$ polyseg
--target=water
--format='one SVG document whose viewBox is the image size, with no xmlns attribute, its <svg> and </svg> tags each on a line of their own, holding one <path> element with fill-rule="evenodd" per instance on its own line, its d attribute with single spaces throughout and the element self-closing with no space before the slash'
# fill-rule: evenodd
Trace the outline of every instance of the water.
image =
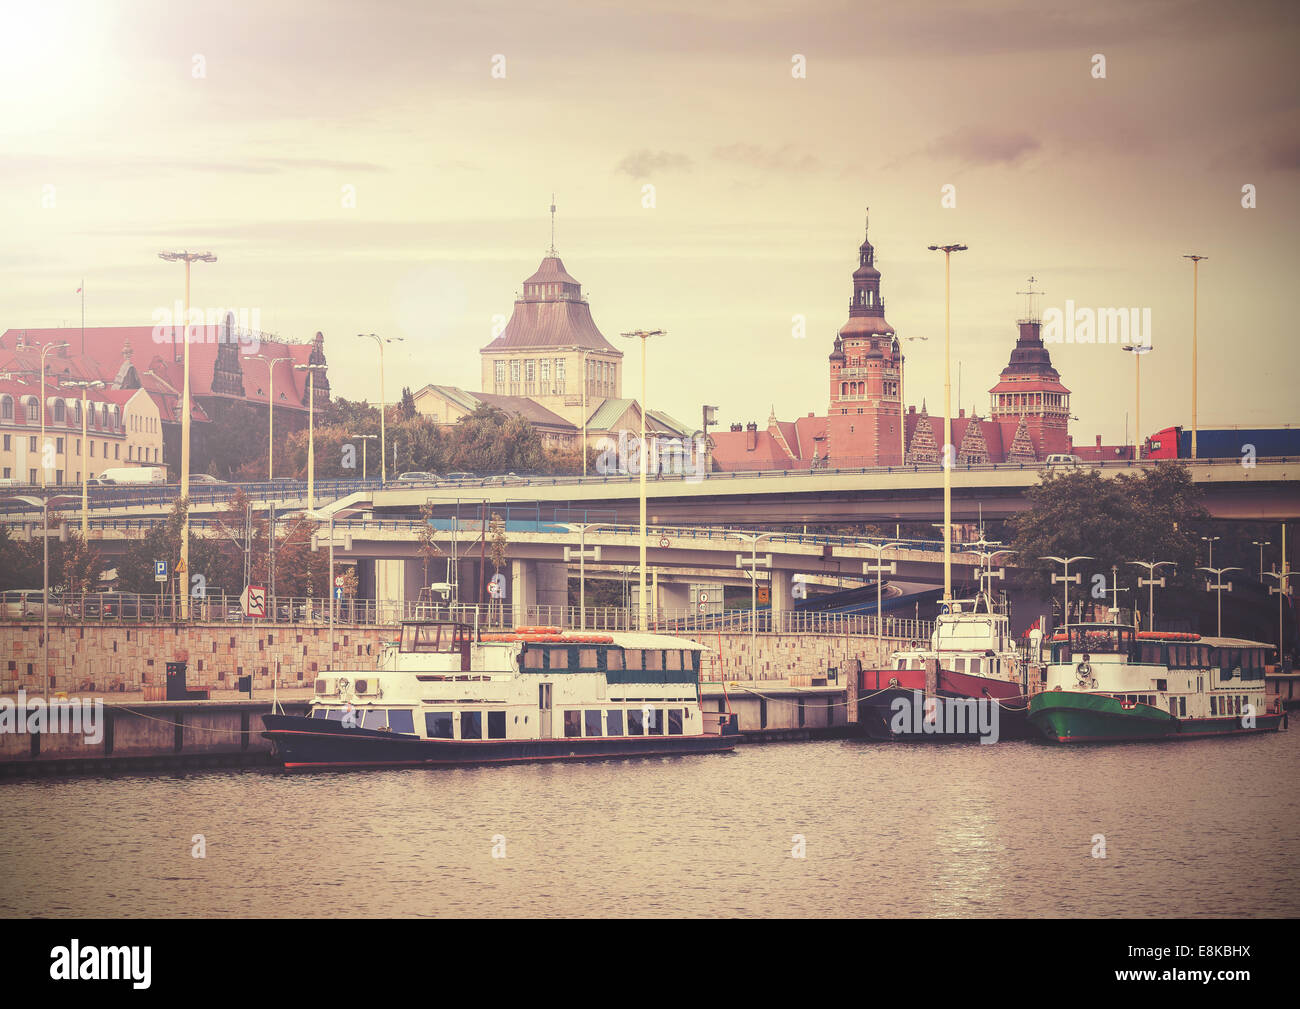
<svg viewBox="0 0 1300 1009">
<path fill-rule="evenodd" d="M 735 754 L 567 765 L 545 764 L 449 770 L 404 770 L 291 775 L 265 769 L 4 782 L 0 794 L 7 813 L 0 828 L 0 914 L 8 916 L 751 916 L 1295 916 L 1300 909 L 1300 776 L 1300 732 L 1243 739 L 1065 749 L 1015 741 L 988 746 L 829 741 L 741 747 Z M 191 857 L 194 834 L 206 838 L 206 859 Z M 1096 834 L 1105 835 L 1106 858 L 1093 858 Z M 807 857 L 791 857 L 800 834 Z"/>
</svg>

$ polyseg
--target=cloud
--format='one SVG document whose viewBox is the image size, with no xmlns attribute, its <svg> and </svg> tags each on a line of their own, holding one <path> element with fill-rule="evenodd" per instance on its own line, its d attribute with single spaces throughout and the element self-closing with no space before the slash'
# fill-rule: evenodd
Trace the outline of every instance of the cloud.
<svg viewBox="0 0 1300 1009">
<path fill-rule="evenodd" d="M 793 173 L 819 170 L 822 166 L 816 157 L 806 152 L 801 153 L 799 148 L 791 143 L 775 149 L 744 143 L 736 143 L 713 150 L 714 157 L 721 161 L 751 167 L 763 171 Z"/>
<path fill-rule="evenodd" d="M 1290 172 L 1300 170 L 1300 141 L 1291 140 L 1279 144 L 1272 147 L 1265 156 L 1264 162 L 1265 168 Z"/>
<path fill-rule="evenodd" d="M 684 155 L 670 152 L 643 149 L 631 153 L 624 157 L 616 167 L 615 171 L 624 173 L 634 178 L 643 178 L 653 174 L 668 171 L 689 171 L 692 167 L 692 161 Z"/>
<path fill-rule="evenodd" d="M 1016 132 L 1002 132 L 986 129 L 968 129 L 945 136 L 924 149 L 921 153 L 936 158 L 956 159 L 970 166 L 1008 165 L 1014 166 L 1041 148 L 1040 142 L 1028 134 Z"/>
</svg>

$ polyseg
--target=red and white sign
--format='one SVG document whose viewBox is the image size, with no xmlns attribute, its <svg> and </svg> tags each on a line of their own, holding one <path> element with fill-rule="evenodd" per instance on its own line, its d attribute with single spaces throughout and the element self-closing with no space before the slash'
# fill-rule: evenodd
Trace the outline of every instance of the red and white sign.
<svg viewBox="0 0 1300 1009">
<path fill-rule="evenodd" d="M 660 538 L 659 543 L 660 548 L 667 548 L 670 546 L 670 542 L 669 538 L 665 536 Z"/>
<path fill-rule="evenodd" d="M 266 588 L 259 586 L 247 586 L 240 597 L 241 608 L 245 616 L 260 618 L 265 617 L 266 603 Z"/>
<path fill-rule="evenodd" d="M 344 577 L 341 575 L 337 575 L 334 580 L 334 585 L 340 588 L 344 586 Z"/>
</svg>

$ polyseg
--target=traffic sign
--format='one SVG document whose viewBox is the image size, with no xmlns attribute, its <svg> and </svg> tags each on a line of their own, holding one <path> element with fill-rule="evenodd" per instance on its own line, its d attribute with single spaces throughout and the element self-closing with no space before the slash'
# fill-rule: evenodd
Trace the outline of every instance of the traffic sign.
<svg viewBox="0 0 1300 1009">
<path fill-rule="evenodd" d="M 701 591 L 699 594 L 699 602 L 702 604 L 708 603 L 709 599 L 709 594 L 705 591 Z"/>
<path fill-rule="evenodd" d="M 240 597 L 241 608 L 245 616 L 261 618 L 265 616 L 266 600 L 266 588 L 259 586 L 247 586 Z"/>
<path fill-rule="evenodd" d="M 186 568 L 184 558 L 179 559 L 175 569 L 178 575 L 186 573 Z"/>
<path fill-rule="evenodd" d="M 769 588 L 765 587 L 760 587 L 757 591 L 757 602 L 761 604 L 768 604 L 770 600 Z"/>
<path fill-rule="evenodd" d="M 157 560 L 154 567 L 155 575 L 155 581 L 164 582 L 168 580 L 167 562 L 164 560 Z"/>
<path fill-rule="evenodd" d="M 335 587 L 342 588 L 344 584 L 344 578 L 341 574 L 335 577 L 334 582 Z"/>
<path fill-rule="evenodd" d="M 668 548 L 670 545 L 670 541 L 668 537 L 664 536 L 659 539 L 659 546 L 662 548 Z"/>
<path fill-rule="evenodd" d="M 342 586 L 336 586 L 334 591 L 335 595 L 335 599 L 341 601 L 343 598 L 343 590 Z"/>
</svg>

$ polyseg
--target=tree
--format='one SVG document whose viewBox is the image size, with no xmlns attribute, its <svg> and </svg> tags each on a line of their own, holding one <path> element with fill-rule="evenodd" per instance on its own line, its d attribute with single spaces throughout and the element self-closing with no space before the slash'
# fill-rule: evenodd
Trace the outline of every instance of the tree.
<svg viewBox="0 0 1300 1009">
<path fill-rule="evenodd" d="M 399 412 L 402 420 L 409 421 L 413 419 L 417 416 L 417 410 L 413 395 L 409 387 L 404 386 L 402 390 L 399 408 Z"/>
<path fill-rule="evenodd" d="M 433 523 L 433 503 L 427 503 L 420 508 L 421 525 L 418 536 L 418 545 L 417 550 L 424 563 L 424 584 L 426 588 L 430 585 L 429 572 L 430 561 L 443 553 L 436 543 L 434 537 L 435 529 Z"/>
</svg>

